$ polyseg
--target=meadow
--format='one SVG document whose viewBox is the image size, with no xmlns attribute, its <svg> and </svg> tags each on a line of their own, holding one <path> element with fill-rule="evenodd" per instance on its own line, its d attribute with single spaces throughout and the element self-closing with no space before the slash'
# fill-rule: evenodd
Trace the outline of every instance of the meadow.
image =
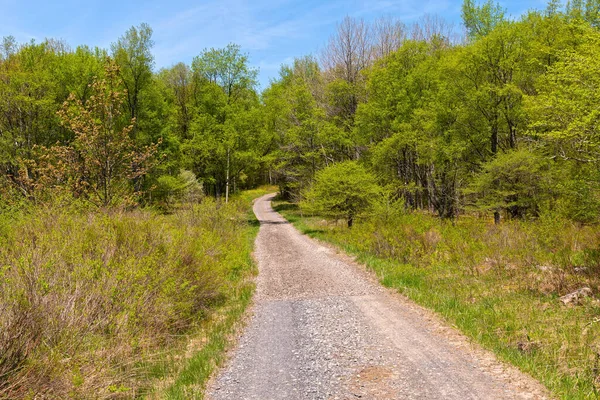
<svg viewBox="0 0 600 400">
<path fill-rule="evenodd" d="M 21 208 L 17 211 L 2 213 L 0 227 L 0 373 L 0 398 L 137 398 L 149 396 L 164 398 L 201 398 L 202 387 L 228 344 L 228 336 L 250 300 L 254 286 L 252 278 L 256 271 L 251 255 L 254 237 L 258 229 L 250 216 L 250 200 L 263 191 L 245 192 L 227 205 L 206 197 L 201 203 L 182 207 L 170 214 L 162 214 L 149 209 L 94 211 L 76 205 Z"/>
</svg>

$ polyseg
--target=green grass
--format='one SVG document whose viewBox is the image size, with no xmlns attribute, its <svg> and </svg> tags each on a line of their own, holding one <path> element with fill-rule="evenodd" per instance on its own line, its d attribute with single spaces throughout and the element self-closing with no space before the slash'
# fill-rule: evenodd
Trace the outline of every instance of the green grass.
<svg viewBox="0 0 600 400">
<path fill-rule="evenodd" d="M 342 223 L 332 223 L 313 216 L 303 216 L 295 205 L 277 201 L 274 206 L 301 231 L 313 237 L 338 245 L 374 271 L 383 285 L 397 290 L 416 302 L 435 311 L 475 341 L 541 381 L 558 397 L 565 399 L 584 399 L 597 398 L 600 361 L 600 307 L 596 301 L 585 301 L 579 306 L 567 307 L 558 302 L 558 297 L 582 286 L 590 286 L 597 295 L 600 288 L 600 270 L 597 250 L 600 246 L 600 237 L 596 227 L 580 227 L 561 220 L 548 219 L 532 222 L 508 222 L 499 227 L 476 218 L 464 217 L 453 223 L 444 222 L 426 214 L 385 212 L 360 221 L 350 230 Z M 575 268 L 585 268 L 583 274 Z"/>
</svg>

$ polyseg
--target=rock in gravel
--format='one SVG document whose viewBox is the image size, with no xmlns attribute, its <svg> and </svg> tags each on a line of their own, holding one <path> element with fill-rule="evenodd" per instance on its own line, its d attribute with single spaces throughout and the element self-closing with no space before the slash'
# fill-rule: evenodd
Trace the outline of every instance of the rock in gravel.
<svg viewBox="0 0 600 400">
<path fill-rule="evenodd" d="M 513 368 L 498 362 L 494 356 L 473 345 L 463 336 L 442 322 L 439 318 L 397 294 L 380 286 L 372 276 L 350 258 L 301 234 L 270 207 L 272 194 L 255 201 L 254 211 L 262 224 L 254 247 L 259 269 L 256 295 L 247 326 L 226 364 L 207 386 L 207 398 L 215 400 L 261 400 L 438 399 L 454 400 L 477 399 L 549 399 L 545 389 L 537 382 Z"/>
<path fill-rule="evenodd" d="M 563 296 L 558 299 L 565 305 L 576 305 L 580 304 L 583 299 L 590 297 L 593 295 L 591 288 L 587 287 L 583 287 L 573 292 Z"/>
</svg>

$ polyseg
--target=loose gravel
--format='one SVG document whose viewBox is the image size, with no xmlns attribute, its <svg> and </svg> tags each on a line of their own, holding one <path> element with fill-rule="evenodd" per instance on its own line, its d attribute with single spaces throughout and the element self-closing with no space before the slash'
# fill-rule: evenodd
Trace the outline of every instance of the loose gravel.
<svg viewBox="0 0 600 400">
<path fill-rule="evenodd" d="M 213 400 L 228 399 L 292 400 L 318 399 L 548 399 L 548 393 L 538 382 L 513 368 L 497 361 L 493 355 L 473 345 L 463 336 L 445 324 L 436 316 L 395 293 L 381 287 L 365 269 L 334 249 L 302 235 L 270 207 L 270 202 L 274 195 L 266 195 L 255 202 L 254 211 L 262 224 L 256 242 L 255 256 L 259 266 L 255 302 L 249 322 L 227 364 L 209 384 L 206 397 Z"/>
</svg>

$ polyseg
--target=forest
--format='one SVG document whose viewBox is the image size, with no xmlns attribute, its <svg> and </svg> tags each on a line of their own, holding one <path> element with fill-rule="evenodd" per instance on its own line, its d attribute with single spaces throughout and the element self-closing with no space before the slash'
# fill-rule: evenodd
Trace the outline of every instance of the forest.
<svg viewBox="0 0 600 400">
<path fill-rule="evenodd" d="M 64 194 L 102 207 L 127 202 L 168 207 L 193 183 L 201 186 L 203 193 L 219 198 L 262 183 L 277 183 L 285 194 L 299 200 L 319 170 L 342 161 L 356 161 L 370 172 L 392 200 L 402 198 L 407 208 L 429 210 L 444 218 L 455 218 L 470 211 L 490 212 L 497 218 L 531 218 L 550 210 L 582 224 L 598 220 L 597 84 L 599 79 L 597 62 L 599 12 L 597 2 L 570 2 L 563 11 L 558 2 L 550 2 L 545 11 L 531 11 L 517 20 L 509 20 L 500 6 L 489 3 L 478 6 L 468 0 L 462 8 L 466 34 L 462 39 L 444 20 L 429 16 L 409 27 L 388 17 L 370 24 L 349 17 L 342 21 L 319 57 L 305 56 L 282 68 L 279 76 L 261 93 L 257 92 L 257 70 L 250 66 L 248 56 L 236 45 L 202 51 L 189 66 L 182 63 L 154 72 L 152 29 L 144 24 L 130 29 L 107 50 L 82 46 L 72 50 L 66 43 L 49 39 L 41 43 L 16 44 L 12 37 L 4 38 L 2 48 L 1 173 L 4 205 L 23 200 L 44 203 Z"/>
<path fill-rule="evenodd" d="M 388 16 L 372 22 L 346 16 L 318 54 L 297 58 L 261 91 L 249 55 L 237 44 L 201 50 L 189 65 L 182 63 L 156 70 L 151 26 L 132 26 L 107 49 L 71 46 L 60 40 L 20 43 L 6 36 L 0 46 L 0 355 L 0 398 L 74 398 L 93 391 L 101 398 L 135 397 L 151 393 L 152 380 L 182 371 L 169 371 L 164 350 L 184 346 L 177 337 L 206 329 L 222 329 L 217 313 L 239 316 L 252 293 L 247 281 L 255 272 L 250 255 L 255 226 L 248 223 L 249 198 L 245 191 L 275 184 L 288 208 L 301 207 L 293 218 L 326 217 L 324 230 L 333 229 L 333 241 L 391 259 L 424 267 L 430 262 L 464 267 L 469 279 L 484 274 L 479 266 L 510 268 L 517 263 L 537 268 L 548 264 L 550 276 L 521 290 L 555 299 L 585 285 L 600 292 L 600 90 L 600 0 L 549 1 L 546 8 L 512 18 L 497 3 L 464 0 L 460 30 L 437 16 L 427 16 L 410 26 Z M 532 371 L 539 365 L 563 365 L 559 371 L 532 373 L 561 397 L 598 395 L 600 347 L 593 337 L 577 338 L 577 347 L 563 351 L 560 343 L 545 348 L 524 329 L 514 328 L 514 335 L 507 335 L 506 358 Z M 598 304 L 587 303 L 572 315 L 597 330 Z M 512 282 L 526 282 L 531 276 L 509 272 Z M 517 351 L 515 343 L 522 337 L 533 350 Z M 390 225 L 391 221 L 419 228 L 414 232 Z M 447 238 L 453 248 L 435 252 Z M 111 355 L 99 350 L 113 347 Z"/>
</svg>

